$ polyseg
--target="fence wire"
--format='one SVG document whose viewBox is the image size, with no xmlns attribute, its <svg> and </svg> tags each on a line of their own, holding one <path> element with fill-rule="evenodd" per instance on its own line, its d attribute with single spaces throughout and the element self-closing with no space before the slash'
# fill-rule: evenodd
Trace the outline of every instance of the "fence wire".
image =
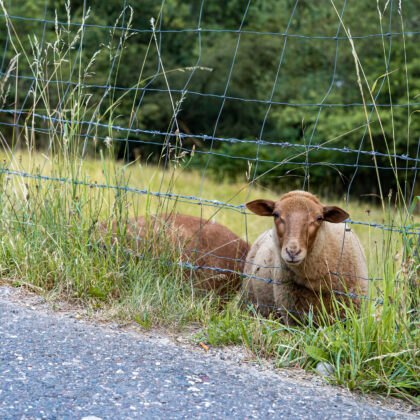
<svg viewBox="0 0 420 420">
<path fill-rule="evenodd" d="M 380 178 L 389 172 L 401 179 L 404 188 L 399 192 L 407 201 L 407 207 L 411 208 L 416 193 L 420 143 L 417 132 L 410 132 L 410 124 L 420 110 L 420 102 L 411 99 L 407 79 L 407 96 L 392 102 L 388 76 L 395 71 L 394 55 L 403 53 L 396 50 L 395 42 L 420 36 L 420 30 L 397 31 L 393 20 L 404 13 L 400 2 L 388 1 L 381 15 L 381 32 L 352 35 L 344 24 L 349 6 L 347 0 L 340 1 L 332 35 L 310 35 L 299 33 L 300 13 L 307 7 L 298 0 L 282 2 L 282 19 L 277 15 L 279 31 L 268 31 L 251 21 L 259 7 L 251 0 L 238 1 L 237 27 L 207 27 L 206 22 L 210 7 L 206 0 L 199 2 L 195 25 L 185 21 L 185 27 L 171 27 L 169 2 L 162 1 L 148 28 L 142 27 L 127 1 L 121 1 L 116 20 L 107 19 L 107 24 L 91 23 L 89 19 L 101 13 L 84 0 L 72 17 L 67 10 L 67 20 L 62 19 L 63 11 L 54 12 L 54 2 L 35 2 L 40 16 L 19 16 L 23 4 L 1 1 L 4 37 L 0 37 L 2 53 L 0 69 L 0 134 L 4 149 L 13 156 L 20 152 L 21 137 L 32 138 L 37 148 L 51 150 L 57 138 L 67 139 L 72 136 L 80 143 L 82 159 L 110 142 L 119 148 L 124 159 L 133 160 L 132 149 L 144 147 L 150 155 L 157 154 L 163 173 L 159 188 L 153 191 L 148 188 L 87 182 L 77 170 L 73 177 L 54 176 L 45 172 L 45 165 L 34 172 L 18 170 L 5 161 L 0 174 L 35 180 L 41 187 L 50 183 L 66 184 L 148 196 L 198 206 L 203 219 L 205 206 L 226 210 L 249 216 L 245 206 L 253 190 L 270 170 L 262 171 L 267 165 L 276 170 L 279 178 L 286 177 L 297 168 L 303 170 L 301 188 L 307 190 L 312 170 L 347 170 L 348 182 L 345 192 L 347 206 L 351 199 L 353 188 L 361 170 Z M 306 41 L 312 45 L 325 41 L 332 42 L 333 48 L 324 59 L 329 66 L 326 88 L 320 100 L 292 98 L 278 100 L 278 91 L 287 84 L 289 43 Z M 335 102 L 333 93 L 344 77 L 340 55 L 351 50 L 354 42 L 373 42 L 377 39 L 383 44 L 384 67 L 361 102 L 349 95 L 349 101 Z M 272 38 L 276 49 L 275 60 L 265 74 L 268 94 L 265 99 L 256 91 L 254 97 L 245 97 L 237 93 L 237 69 L 242 66 L 242 45 L 251 39 L 257 49 L 261 40 Z M 218 162 L 243 161 L 249 165 L 249 185 L 244 203 L 234 204 L 213 198 L 214 191 L 206 188 L 206 182 L 217 169 Z M 198 163 L 201 177 L 199 194 L 177 194 L 164 190 L 164 178 L 171 164 L 170 149 L 202 158 Z M 388 147 L 373 148 L 371 127 L 379 121 L 381 112 L 407 110 L 407 146 L 402 152 Z M 233 48 L 219 77 L 225 81 L 220 84 L 221 91 L 207 89 L 196 81 L 200 72 L 210 71 L 211 59 L 208 49 L 215 36 L 228 36 Z M 307 139 L 273 135 L 272 119 L 278 112 L 289 109 L 302 111 L 315 110 Z M 365 111 L 365 121 L 326 138 L 319 134 L 321 124 L 329 118 L 329 113 L 348 109 Z M 262 120 L 255 124 L 255 133 L 243 133 L 232 137 L 223 120 L 231 118 L 232 103 L 245 113 L 250 106 L 259 106 Z M 101 46 L 107 44 L 110 60 L 97 81 L 94 73 L 91 82 L 81 75 L 81 65 L 94 66 L 95 57 L 85 57 L 85 43 L 93 37 L 99 38 Z M 189 66 L 171 62 L 172 68 L 167 68 L 167 43 L 176 36 L 195 36 Z M 212 108 L 205 131 L 190 131 L 182 121 L 186 98 L 193 98 L 193 107 Z M 420 228 L 407 217 L 405 224 L 397 225 L 348 219 L 346 223 L 397 233 L 405 237 L 420 235 Z M 129 42 L 133 34 L 149 38 L 142 44 L 144 59 L 136 83 L 128 74 L 129 83 L 117 74 L 141 48 Z M 283 284 L 275 279 L 247 275 L 230 269 L 167 261 L 192 271 L 209 270 L 251 278 L 270 284 Z M 143 121 L 142 116 L 154 101 L 158 102 L 166 99 L 165 129 L 155 120 Z M 81 93 L 87 101 L 94 101 L 92 107 L 82 112 L 72 111 L 72 100 Z M 52 59 L 69 61 L 67 70 L 60 76 L 59 71 L 48 71 Z M 336 294 L 383 303 L 381 299 L 333 290 Z M 172 71 L 188 75 L 178 87 L 168 74 Z M 61 31 L 69 36 L 73 34 L 74 40 L 60 47 L 61 40 L 53 37 Z M 104 118 L 115 103 L 115 113 L 125 112 L 125 118 Z M 346 142 L 346 135 L 358 130 L 362 133 L 350 146 Z M 142 80 L 144 69 L 150 61 L 149 76 Z M 382 19 L 387 15 L 386 31 L 382 31 Z M 24 24 L 31 28 L 29 43 L 25 29 Z M 331 270 L 330 275 L 351 276 Z M 13 92 L 14 100 L 7 100 L 7 92 Z M 374 282 L 383 279 L 370 276 L 367 280 Z M 332 141 L 340 141 L 340 145 L 329 146 Z M 307 84 L 301 88 L 308 90 L 312 87 Z M 248 231 L 246 226 L 245 237 L 248 243 Z M 209 254 L 222 260 L 227 258 Z"/>
</svg>

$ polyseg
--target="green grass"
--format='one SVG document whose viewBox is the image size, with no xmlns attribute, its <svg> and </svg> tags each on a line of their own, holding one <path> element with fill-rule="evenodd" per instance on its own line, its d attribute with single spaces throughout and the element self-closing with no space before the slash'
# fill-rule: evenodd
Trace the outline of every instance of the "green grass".
<svg viewBox="0 0 420 420">
<path fill-rule="evenodd" d="M 169 251 L 140 259 L 128 254 L 123 246 L 104 247 L 95 234 L 96 222 L 155 212 L 164 205 L 167 209 L 198 215 L 201 209 L 187 204 L 158 199 L 146 194 L 129 193 L 62 182 L 34 180 L 5 175 L 2 179 L 0 265 L 3 281 L 17 285 L 33 285 L 39 293 L 71 300 L 77 299 L 104 317 L 137 322 L 145 329 L 156 326 L 179 330 L 192 324 L 201 326 L 196 338 L 212 346 L 243 344 L 255 354 L 256 359 L 264 357 L 275 359 L 277 366 L 299 365 L 310 370 L 319 361 L 327 360 L 336 368 L 332 382 L 365 392 L 372 391 L 396 395 L 419 403 L 419 378 L 420 336 L 418 312 L 410 311 L 419 299 L 419 291 L 409 286 L 416 280 L 415 265 L 401 264 L 403 237 L 398 234 L 364 226 L 356 226 L 370 262 L 370 275 L 381 279 L 371 283 L 371 297 L 385 300 L 382 306 L 368 300 L 360 316 L 348 308 L 346 321 L 332 324 L 327 321 L 321 328 L 311 324 L 289 329 L 273 319 L 265 319 L 240 303 L 237 295 L 226 305 L 221 306 L 219 297 L 192 290 L 179 265 L 170 265 L 166 262 L 177 258 Z M 179 167 L 164 174 L 158 167 L 135 164 L 125 167 L 111 158 L 104 159 L 84 158 L 79 178 L 91 183 L 115 184 L 156 191 L 163 177 L 163 190 L 186 195 L 196 195 L 201 183 L 200 173 L 184 171 Z M 71 177 L 70 164 L 57 163 L 51 156 L 47 161 L 40 153 L 23 152 L 9 167 L 14 170 L 36 174 L 36 168 L 45 163 L 43 175 Z M 365 204 L 353 201 L 349 206 L 352 217 L 361 221 L 400 223 L 402 217 L 399 210 L 392 207 L 385 213 L 379 207 L 371 207 L 368 215 Z M 226 201 L 240 191 L 231 203 L 242 203 L 248 190 L 246 184 L 216 184 L 207 178 L 205 191 L 212 195 L 203 197 Z M 203 207 L 204 217 L 213 217 L 245 238 L 243 215 L 225 209 L 215 214 L 215 209 Z M 252 242 L 259 233 L 270 226 L 271 219 L 248 217 L 248 239 Z M 281 193 L 255 188 L 249 198 L 277 196 Z M 413 224 L 419 219 L 413 216 Z"/>
<path fill-rule="evenodd" d="M 401 234 L 367 226 L 353 225 L 366 251 L 371 279 L 370 297 L 384 300 L 382 305 L 367 299 L 360 316 L 350 308 L 346 309 L 346 320 L 332 323 L 327 320 L 319 328 L 310 321 L 305 326 L 287 328 L 273 319 L 265 319 L 241 303 L 237 295 L 223 306 L 219 297 L 192 290 L 179 265 L 167 264 L 177 256 L 168 248 L 158 256 L 145 253 L 144 258 L 135 257 L 122 246 L 100 241 L 95 229 L 97 223 L 158 212 L 173 211 L 213 218 L 252 243 L 259 234 L 271 226 L 272 220 L 225 209 L 154 197 L 156 191 L 199 197 L 202 188 L 203 198 L 236 204 L 259 198 L 277 198 L 284 192 L 264 189 L 255 184 L 251 190 L 244 173 L 243 182 L 215 182 L 206 176 L 202 185 L 201 173 L 184 169 L 195 156 L 172 157 L 165 172 L 158 166 L 135 162 L 125 165 L 115 159 L 112 145 L 97 146 L 95 154 L 85 155 L 83 131 L 76 121 L 92 118 L 92 123 L 113 121 L 117 105 L 111 101 L 105 111 L 95 113 L 98 105 L 87 100 L 87 94 L 76 88 L 64 98 L 59 90 L 58 100 L 65 99 L 58 116 L 71 124 L 46 119 L 44 127 L 50 129 L 47 150 L 36 151 L 37 140 L 46 136 L 38 133 L 31 118 L 21 119 L 25 128 L 13 130 L 11 146 L 1 135 L 4 173 L 0 173 L 0 267 L 2 281 L 15 285 L 28 285 L 46 296 L 79 301 L 104 317 L 137 322 L 146 329 L 156 326 L 179 330 L 194 325 L 200 327 L 195 339 L 214 345 L 242 344 L 254 352 L 256 360 L 263 357 L 272 358 L 278 366 L 296 365 L 310 369 L 319 361 L 327 361 L 335 367 L 335 375 L 330 381 L 353 389 L 396 395 L 420 405 L 420 336 L 418 270 L 419 261 L 414 256 L 415 242 Z M 347 203 L 338 197 L 320 197 L 328 203 L 347 207 L 353 220 L 399 226 L 407 222 L 418 227 L 419 217 L 414 215 L 414 208 L 406 209 L 398 194 L 374 205 L 367 197 L 353 198 Z M 70 42 L 59 43 L 61 49 L 54 51 L 54 71 L 43 72 L 42 66 L 31 66 L 37 81 L 33 89 L 28 114 L 41 108 L 50 116 L 57 107 L 52 101 L 54 87 L 38 79 L 59 77 L 71 63 Z M 11 46 L 29 65 L 33 61 L 23 43 L 12 33 Z M 21 177 L 7 170 L 65 179 L 70 182 Z M 144 189 L 150 193 L 142 194 L 110 188 L 99 188 L 96 184 Z"/>
</svg>

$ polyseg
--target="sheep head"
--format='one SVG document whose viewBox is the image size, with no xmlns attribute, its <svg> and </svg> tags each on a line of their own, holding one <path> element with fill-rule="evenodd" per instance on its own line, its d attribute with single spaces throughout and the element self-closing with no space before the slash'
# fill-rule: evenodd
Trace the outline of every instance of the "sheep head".
<svg viewBox="0 0 420 420">
<path fill-rule="evenodd" d="M 348 218 L 349 214 L 339 207 L 333 206 L 324 206 L 317 197 L 304 191 L 292 191 L 282 196 L 278 201 L 266 200 L 261 199 L 247 203 L 246 207 L 255 214 L 263 216 L 272 216 L 274 219 L 274 225 L 281 250 L 281 257 L 286 264 L 297 265 L 303 262 L 310 251 L 320 228 L 324 222 L 337 223 L 342 222 Z"/>
</svg>

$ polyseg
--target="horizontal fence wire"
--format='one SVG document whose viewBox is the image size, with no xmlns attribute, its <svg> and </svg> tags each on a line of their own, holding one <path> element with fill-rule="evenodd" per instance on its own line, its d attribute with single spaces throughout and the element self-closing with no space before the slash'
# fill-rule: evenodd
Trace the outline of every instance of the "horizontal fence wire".
<svg viewBox="0 0 420 420">
<path fill-rule="evenodd" d="M 12 20 L 19 20 L 55 24 L 66 26 L 68 25 L 78 27 L 95 28 L 140 33 L 150 33 L 162 34 L 169 33 L 169 34 L 190 32 L 195 33 L 201 32 L 242 34 L 275 36 L 308 39 L 316 39 L 321 40 L 325 39 L 330 40 L 367 39 L 374 37 L 387 37 L 415 35 L 419 35 L 420 31 L 391 32 L 380 34 L 382 33 L 377 33 L 359 36 L 313 36 L 276 32 L 266 32 L 243 30 L 223 29 L 201 28 L 191 28 L 166 30 L 158 29 L 153 30 L 149 28 L 147 29 L 142 29 L 120 26 L 111 26 L 85 23 L 75 22 L 70 22 L 58 20 L 54 20 L 34 18 L 11 15 L 7 15 Z M 6 17 L 6 14 L 0 13 L 0 17 Z"/>
<path fill-rule="evenodd" d="M 239 258 L 235 258 L 225 257 L 209 252 L 200 251 L 196 249 L 190 249 L 186 246 L 183 247 L 171 247 L 171 251 L 191 253 L 195 253 L 204 256 L 210 256 L 220 260 L 228 260 L 237 263 L 246 263 L 246 265 L 255 267 L 272 269 L 281 268 L 284 272 L 289 270 L 285 264 L 280 267 L 261 264 L 251 261 L 247 261 L 243 257 Z M 236 274 L 246 278 L 262 280 L 267 283 L 272 284 L 279 284 L 277 285 L 285 284 L 285 282 L 278 282 L 270 278 L 266 278 L 243 273 L 230 269 L 223 269 L 215 267 L 201 266 L 196 266 L 186 263 L 185 268 L 195 269 L 207 269 L 232 274 Z M 125 236 L 112 233 L 109 237 L 113 239 L 116 238 L 122 240 L 128 239 L 127 240 L 136 242 L 142 244 L 138 247 L 146 247 L 145 239 L 141 237 L 131 236 Z M 372 281 L 383 281 L 383 279 L 370 277 L 371 278 L 362 277 L 351 274 L 340 273 L 333 271 L 329 271 L 329 275 L 334 275 L 340 277 L 348 277 Z M 129 251 L 126 247 L 123 252 L 130 252 L 134 255 L 133 251 Z"/>
<path fill-rule="evenodd" d="M 420 138 L 417 138 L 417 154 L 413 155 L 409 150 L 399 153 L 390 149 L 387 153 L 375 150 L 368 140 L 375 115 L 387 111 L 407 109 L 409 124 L 420 105 L 418 101 L 384 99 L 386 75 L 392 73 L 390 52 L 395 52 L 395 42 L 400 39 L 415 38 L 420 34 L 417 30 L 393 31 L 393 14 L 398 8 L 393 1 L 389 1 L 389 26 L 382 32 L 353 36 L 343 27 L 342 20 L 348 5 L 344 0 L 333 36 L 299 34 L 293 25 L 300 6 L 299 0 L 291 6 L 285 6 L 284 15 L 289 18 L 285 32 L 249 30 L 244 28 L 253 4 L 251 0 L 244 1 L 237 28 L 219 28 L 207 27 L 201 22 L 207 1 L 202 0 L 196 27 L 162 28 L 162 17 L 146 28 L 129 25 L 129 10 L 124 0 L 121 4 L 122 12 L 114 25 L 103 25 L 81 21 L 46 18 L 50 3 L 45 0 L 44 18 L 20 16 L 12 12 L 11 4 L 5 5 L 0 17 L 5 19 L 7 30 L 0 73 L 0 83 L 9 81 L 25 89 L 23 99 L 12 105 L 0 102 L 0 130 L 14 129 L 13 135 L 39 135 L 49 138 L 48 149 L 57 138 L 69 137 L 70 127 L 77 127 L 72 137 L 83 144 L 83 155 L 94 144 L 111 142 L 119 146 L 126 144 L 127 149 L 141 145 L 159 148 L 164 160 L 164 175 L 169 165 L 169 149 L 203 157 L 200 195 L 193 195 L 162 192 L 163 178 L 159 190 L 104 183 L 88 182 L 77 177 L 63 177 L 12 169 L 5 162 L 0 171 L 6 178 L 17 177 L 39 181 L 39 186 L 51 182 L 98 189 L 129 192 L 199 206 L 202 214 L 203 207 L 212 207 L 237 212 L 245 217 L 251 214 L 244 204 L 235 204 L 207 198 L 213 193 L 204 186 L 211 159 L 216 158 L 243 161 L 254 165 L 250 183 L 248 196 L 259 178 L 257 170 L 261 164 L 306 169 L 302 189 L 306 189 L 311 169 L 332 167 L 353 170 L 347 192 L 347 203 L 353 182 L 360 169 L 376 171 L 376 175 L 392 173 L 405 175 L 405 189 L 412 175 L 413 182 L 405 196 L 410 195 L 409 206 L 412 205 L 418 171 Z M 331 62 L 331 76 L 320 101 L 275 100 L 275 92 L 284 69 L 288 51 L 287 42 L 293 39 L 312 42 L 332 41 L 334 50 Z M 333 102 L 328 100 L 337 81 L 340 48 L 349 48 L 350 41 L 382 39 L 386 61 L 384 74 L 377 78 L 372 89 L 363 101 Z M 239 59 L 239 52 L 244 39 L 254 39 L 255 45 L 266 37 L 276 37 L 278 56 L 273 64 L 275 74 L 268 99 L 253 97 L 242 97 L 231 88 Z M 150 36 L 150 45 L 156 45 L 157 59 L 155 73 L 148 82 L 129 86 L 120 86 L 114 72 L 124 51 L 124 43 L 130 34 L 142 34 Z M 195 86 L 190 88 L 196 72 L 203 64 L 203 35 L 209 36 L 228 34 L 234 38 L 232 60 L 226 65 L 227 79 L 219 93 L 198 90 Z M 116 33 L 118 42 L 109 65 L 105 83 L 88 83 L 78 75 L 77 62 L 85 52 L 82 47 L 87 31 L 94 29 L 102 30 L 101 34 Z M 314 139 L 319 124 L 326 110 L 364 109 L 367 121 L 358 129 L 363 130 L 358 147 L 344 145 L 340 147 L 325 145 L 336 139 Z M 78 32 L 79 43 L 75 42 L 76 58 L 71 65 L 69 77 L 60 78 L 56 72 L 47 77 L 39 70 L 46 41 L 46 34 L 52 27 L 75 28 Z M 166 39 L 177 34 L 191 34 L 197 38 L 194 66 L 186 67 L 189 75 L 182 89 L 172 87 L 165 75 L 165 83 L 158 87 L 153 84 L 159 75 L 165 74 L 163 52 Z M 308 143 L 266 135 L 269 114 L 273 112 L 272 108 L 315 109 L 315 116 Z M 42 34 L 34 64 L 19 62 L 19 72 L 5 71 L 6 53 L 15 47 L 13 25 L 20 22 L 42 23 Z M 237 138 L 219 133 L 222 117 L 229 102 L 241 105 L 243 110 L 252 105 L 265 107 L 258 137 L 243 135 Z M 219 99 L 221 104 L 214 106 L 216 118 L 207 133 L 182 130 L 178 122 L 184 95 L 200 100 Z M 170 99 L 172 114 L 166 130 L 134 123 L 145 107 L 145 94 L 165 95 Z M 101 111 L 110 95 L 117 101 L 129 94 L 137 95 L 130 109 L 133 115 L 127 123 L 117 125 L 112 119 L 106 123 Z M 225 268 L 208 266 L 187 262 L 166 260 L 166 263 L 191 271 L 210 270 L 220 274 L 228 274 L 276 285 L 285 284 L 275 279 L 260 277 Z M 96 103 L 86 117 L 69 113 L 66 101 L 77 88 L 89 93 Z M 408 218 L 403 226 L 347 219 L 347 223 L 398 233 L 405 236 L 414 235 L 420 236 L 420 227 Z M 65 89 L 58 103 L 48 110 L 40 111 L 38 104 L 31 102 L 38 85 L 59 90 Z M 267 159 L 261 155 L 264 150 L 300 151 L 304 158 L 289 156 L 284 159 Z M 257 151 L 246 156 L 218 151 L 220 146 L 230 147 L 234 145 L 255 146 Z M 368 300 L 383 305 L 383 299 L 349 293 L 331 289 L 332 293 L 354 299 Z M 374 282 L 386 281 L 382 278 L 362 277 L 330 271 L 329 275 L 345 278 L 350 277 Z M 233 259 L 192 249 L 181 248 L 176 251 L 193 252 L 240 263 L 245 262 L 240 258 Z M 312 152 L 334 153 L 334 160 L 318 159 Z M 287 266 L 271 267 L 249 261 L 245 263 L 264 268 L 275 268 L 287 270 Z M 142 259 L 151 257 L 125 249 L 126 254 Z M 87 15 L 87 1 L 80 12 L 83 18 Z M 186 141 L 201 142 L 199 146 L 183 145 Z M 355 156 L 355 163 L 348 162 L 343 156 Z M 161 1 L 161 14 L 165 13 L 165 1 Z M 371 164 L 360 161 L 361 157 L 370 159 Z M 142 241 L 141 237 L 128 237 L 129 240 Z M 267 305 L 257 304 L 272 309 L 285 310 Z M 12 146 L 9 150 L 16 154 L 17 148 Z"/>
<path fill-rule="evenodd" d="M 0 167 L 0 172 L 7 175 L 33 179 L 43 181 L 49 181 L 70 184 L 92 188 L 117 190 L 152 196 L 165 198 L 181 202 L 194 204 L 202 206 L 206 206 L 215 207 L 221 209 L 225 208 L 245 214 L 252 215 L 253 213 L 246 211 L 246 206 L 241 204 L 237 205 L 227 203 L 216 200 L 209 200 L 194 196 L 185 196 L 180 194 L 157 192 L 151 191 L 147 189 L 141 189 L 125 186 L 101 184 L 66 178 L 53 177 L 44 175 L 32 174 L 19 171 L 15 171 Z M 351 220 L 347 218 L 346 223 L 362 225 L 380 229 L 385 231 L 389 231 L 403 233 L 409 235 L 420 235 L 420 228 L 416 228 L 411 226 L 394 226 L 376 223 L 371 223 Z"/>
<path fill-rule="evenodd" d="M 376 165 L 350 164 L 339 162 L 333 162 L 329 163 L 323 162 L 309 162 L 269 160 L 256 157 L 252 158 L 248 157 L 231 155 L 224 153 L 220 153 L 213 151 L 204 151 L 180 146 L 176 146 L 176 150 L 191 153 L 195 153 L 201 155 L 207 155 L 223 157 L 231 159 L 237 159 L 252 162 L 270 163 L 274 165 L 283 165 L 287 166 L 296 165 L 304 167 L 313 167 L 329 165 L 340 167 L 354 167 L 392 171 L 398 170 L 411 171 L 418 171 L 418 166 L 386 167 Z M 165 143 L 142 140 L 112 137 L 112 142 L 120 142 L 160 146 L 166 146 Z M 142 133 L 151 134 L 152 136 L 159 135 L 167 135 L 176 138 L 187 137 L 196 137 L 189 135 L 185 135 L 182 133 L 163 133 L 156 131 L 141 130 Z M 67 133 L 62 130 L 35 127 L 30 129 L 35 132 L 51 134 L 59 134 L 63 135 Z M 97 140 L 101 140 L 105 142 L 109 141 L 109 137 L 105 137 L 92 134 L 78 134 L 78 137 L 87 139 Z M 0 122 L 0 125 L 23 128 L 22 129 L 28 128 L 25 124 L 20 124 Z M 306 147 L 307 152 L 321 150 L 323 149 L 319 146 L 313 145 Z M 278 143 L 278 147 L 283 148 L 292 148 L 296 146 L 287 142 L 285 143 Z M 407 161 L 413 160 L 417 163 L 418 159 L 407 157 L 403 155 L 393 157 Z M 374 152 L 371 156 L 383 156 L 382 154 Z M 218 140 L 209 136 L 209 140 Z M 354 152 L 343 149 L 342 152 Z M 360 151 L 353 151 L 358 154 Z M 256 142 L 256 144 L 265 144 L 261 143 Z M 361 150 L 360 154 L 364 154 Z M 364 153 L 369 154 L 369 152 Z"/>
<path fill-rule="evenodd" d="M 209 270 L 223 274 L 233 274 L 245 279 L 254 279 L 262 281 L 267 284 L 280 285 L 288 285 L 290 282 L 277 281 L 272 279 L 253 275 L 235 270 L 211 266 L 208 266 L 193 264 L 187 261 L 173 261 L 166 259 L 163 261 L 165 264 L 177 266 L 183 269 L 195 271 L 204 270 Z M 384 303 L 383 299 L 374 298 L 367 296 L 363 296 L 352 293 L 339 291 L 331 288 L 331 292 L 338 295 L 350 297 L 352 299 L 357 299 L 368 300 L 380 304 Z M 160 257 L 155 257 L 145 256 L 145 254 L 137 253 L 124 247 L 123 251 L 126 255 L 137 258 L 141 260 L 145 259 L 150 260 L 162 261 Z M 284 308 L 279 308 L 274 306 L 258 304 L 269 308 L 275 308 L 279 310 L 284 310 Z M 287 309 L 287 311 L 296 313 L 297 314 L 306 315 L 300 312 Z M 232 299 L 232 296 L 224 296 L 226 299 Z M 280 267 L 284 270 L 288 269 L 283 266 L 282 267 Z M 205 255 L 211 255 L 213 254 L 205 253 Z M 248 264 L 257 265 L 259 264 L 249 263 Z M 193 252 L 197 252 L 196 250 L 192 250 Z M 223 296 L 217 295 L 219 297 L 223 297 Z M 183 250 L 187 251 L 189 250 L 183 249 Z M 279 268 L 278 266 L 273 268 Z"/>
<path fill-rule="evenodd" d="M 138 258 L 140 260 L 150 260 L 162 261 L 169 265 L 176 265 L 182 268 L 195 271 L 200 270 L 209 270 L 219 273 L 236 275 L 242 278 L 254 279 L 262 281 L 268 284 L 281 285 L 290 283 L 289 282 L 277 281 L 270 278 L 258 276 L 231 269 L 212 266 L 208 266 L 193 264 L 187 261 L 174 261 L 160 257 L 150 257 L 143 253 L 135 251 L 125 246 L 122 248 L 125 256 Z M 280 266 L 282 267 L 265 265 L 249 261 L 243 258 L 233 258 L 221 256 L 210 252 L 201 251 L 194 248 L 190 249 L 185 246 L 182 247 L 170 247 L 169 251 L 179 253 L 183 252 L 190 253 L 195 253 L 204 256 L 210 256 L 219 260 L 225 260 L 232 261 L 236 263 L 244 263 L 249 266 L 273 269 L 281 268 L 286 271 L 289 269 L 284 265 Z M 141 249 L 147 248 L 144 238 L 113 233 L 110 232 L 103 237 L 106 244 L 109 239 L 113 240 L 117 239 L 137 242 L 142 244 L 134 248 Z M 375 282 L 383 282 L 384 278 L 372 277 L 362 277 L 329 270 L 329 274 L 340 277 L 348 277 Z M 353 298 L 359 298 L 373 301 L 382 304 L 384 300 L 352 294 L 348 295 Z M 24 222 L 10 219 L 5 220 L 12 223 L 17 223 L 34 226 L 36 225 L 28 220 Z M 95 244 L 101 251 L 101 240 L 98 240 Z M 93 247 L 94 243 L 90 243 L 86 246 L 89 248 Z M 334 293 L 341 294 L 344 292 L 332 290 Z M 111 250 L 115 245 L 111 244 Z M 104 248 L 106 252 L 110 251 Z"/>
<path fill-rule="evenodd" d="M 319 107 L 321 103 L 304 103 L 284 102 L 269 100 L 264 100 L 253 98 L 244 98 L 227 95 L 200 92 L 191 90 L 171 89 L 145 87 L 132 87 L 112 86 L 112 90 L 126 92 L 133 92 L 137 91 L 144 92 L 167 93 L 172 93 L 194 95 L 211 98 L 224 99 L 228 100 L 270 105 L 277 105 L 293 107 Z M 51 84 L 63 84 L 68 86 L 95 89 L 103 89 L 105 90 L 110 89 L 110 86 L 67 81 L 62 80 L 46 79 L 39 77 L 19 75 L 9 74 L 11 73 L 0 72 L 0 76 L 31 81 L 36 81 Z M 356 102 L 352 103 L 322 103 L 322 105 L 327 108 L 365 107 L 390 108 L 398 108 L 412 106 L 420 106 L 420 102 L 413 101 L 409 103 L 373 103 L 369 102 L 365 103 Z"/>
<path fill-rule="evenodd" d="M 75 121 L 67 119 L 56 118 L 51 116 L 37 114 L 32 112 L 7 110 L 0 108 L 0 113 L 5 113 L 17 116 L 35 117 L 41 119 L 46 122 L 55 123 L 66 124 L 70 126 L 76 123 L 80 126 L 87 125 L 104 128 L 121 132 L 149 134 L 153 136 L 162 136 L 171 138 L 190 139 L 200 139 L 204 141 L 209 140 L 231 143 L 256 144 L 284 148 L 303 148 L 307 152 L 320 150 L 346 153 L 363 154 L 371 156 L 385 157 L 389 159 L 396 159 L 418 163 L 420 159 L 403 154 L 388 154 L 375 151 L 360 150 L 356 150 L 345 147 L 341 148 L 333 147 L 328 147 L 317 144 L 310 145 L 280 141 L 276 142 L 261 140 L 249 140 L 233 138 L 223 138 L 204 135 L 189 134 L 181 132 L 162 132 L 158 130 L 153 130 L 136 129 L 90 121 L 79 120 Z M 143 140 L 139 140 L 131 138 L 120 138 L 112 137 L 112 141 L 128 141 L 132 143 L 139 143 L 154 144 L 164 146 L 165 142 L 159 143 L 155 143 Z M 64 132 L 53 128 L 50 129 L 34 126 L 21 125 L 11 124 L 23 128 L 28 128 L 35 131 L 40 130 L 49 130 L 54 133 L 59 134 L 65 134 Z M 108 138 L 80 133 L 75 136 L 88 137 L 94 139 L 106 140 Z M 221 154 L 220 155 L 233 158 L 241 158 L 251 161 L 256 159 L 244 157 Z M 278 161 L 267 161 L 259 159 L 260 162 L 282 163 Z M 183 148 L 178 146 L 178 149 L 191 152 L 192 149 Z M 306 165 L 309 163 L 299 162 L 292 162 L 290 163 Z M 394 169 L 391 167 L 377 167 L 380 169 Z M 195 150 L 196 153 L 207 153 L 199 150 Z M 417 166 L 408 168 L 403 169 L 418 169 Z M 340 162 L 333 163 L 334 165 L 340 166 Z M 373 169 L 377 166 L 371 166 Z M 3 124 L 0 120 L 0 124 Z"/>
</svg>

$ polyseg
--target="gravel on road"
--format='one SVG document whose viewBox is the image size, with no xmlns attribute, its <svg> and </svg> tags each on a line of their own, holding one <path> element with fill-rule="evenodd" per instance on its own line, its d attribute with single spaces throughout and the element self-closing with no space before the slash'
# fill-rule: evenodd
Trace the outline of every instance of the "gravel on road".
<svg viewBox="0 0 420 420">
<path fill-rule="evenodd" d="M 89 324 L 71 314 L 64 316 L 54 312 L 28 307 L 10 300 L 6 288 L 0 288 L 0 419 L 162 419 L 194 418 L 265 419 L 403 419 L 420 418 L 419 413 L 397 411 L 330 385 L 300 381 L 272 371 L 261 370 L 246 364 L 240 365 L 175 345 L 171 341 L 111 328 Z"/>
</svg>

